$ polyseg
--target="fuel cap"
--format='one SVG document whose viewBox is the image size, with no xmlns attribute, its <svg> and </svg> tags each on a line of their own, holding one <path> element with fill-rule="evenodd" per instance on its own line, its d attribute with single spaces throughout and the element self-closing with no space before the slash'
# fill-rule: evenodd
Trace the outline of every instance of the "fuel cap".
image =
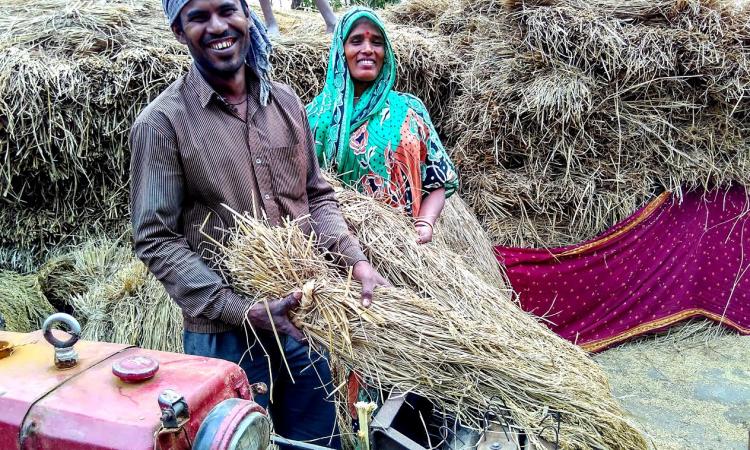
<svg viewBox="0 0 750 450">
<path fill-rule="evenodd" d="M 151 357 L 140 355 L 126 357 L 119 360 L 112 364 L 112 370 L 114 375 L 124 382 L 129 383 L 144 381 L 153 377 L 157 372 L 159 368 L 159 363 Z"/>
</svg>

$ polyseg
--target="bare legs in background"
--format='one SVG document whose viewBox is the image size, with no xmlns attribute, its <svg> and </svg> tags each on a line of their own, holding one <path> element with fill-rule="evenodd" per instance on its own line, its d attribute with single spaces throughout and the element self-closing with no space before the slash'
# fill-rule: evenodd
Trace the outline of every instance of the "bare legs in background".
<svg viewBox="0 0 750 450">
<path fill-rule="evenodd" d="M 274 35 L 279 35 L 280 33 L 279 27 L 272 10 L 272 0 L 259 0 L 261 8 L 269 34 Z M 315 0 L 316 5 L 326 24 L 326 33 L 333 33 L 337 20 L 337 19 L 328 1 L 329 0 Z M 295 2 L 298 4 L 301 2 Z"/>
</svg>

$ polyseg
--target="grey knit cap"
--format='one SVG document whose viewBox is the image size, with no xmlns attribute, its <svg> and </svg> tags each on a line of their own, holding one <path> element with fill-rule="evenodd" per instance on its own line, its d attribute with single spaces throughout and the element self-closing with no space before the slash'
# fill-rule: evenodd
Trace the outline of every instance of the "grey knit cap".
<svg viewBox="0 0 750 450">
<path fill-rule="evenodd" d="M 263 106 L 267 105 L 270 92 L 271 92 L 271 71 L 270 56 L 272 52 L 272 45 L 267 35 L 267 31 L 265 25 L 251 9 L 247 5 L 245 0 L 240 0 L 250 13 L 250 18 L 253 24 L 249 28 L 251 44 L 246 57 L 246 62 L 251 68 L 260 81 L 260 102 Z M 174 23 L 182 9 L 191 0 L 162 0 L 162 5 L 169 22 L 170 26 Z"/>
</svg>

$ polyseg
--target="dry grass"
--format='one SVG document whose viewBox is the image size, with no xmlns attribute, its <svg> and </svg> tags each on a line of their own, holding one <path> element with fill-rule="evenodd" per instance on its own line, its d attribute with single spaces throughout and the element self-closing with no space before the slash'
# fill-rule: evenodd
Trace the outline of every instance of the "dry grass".
<svg viewBox="0 0 750 450">
<path fill-rule="evenodd" d="M 40 255 L 69 236 L 102 232 L 109 234 L 127 217 L 127 185 L 129 173 L 127 138 L 133 120 L 143 107 L 186 71 L 191 60 L 186 51 L 173 37 L 167 26 L 158 0 L 66 1 L 19 0 L 0 4 L 0 116 L 5 118 L 0 128 L 0 201 L 5 202 L 0 210 L 0 245 L 36 251 Z M 325 75 L 330 37 L 310 23 L 322 26 L 318 13 L 281 13 L 278 18 L 285 32 L 275 43 L 273 59 L 276 79 L 291 85 L 304 101 L 308 101 L 320 91 Z M 453 88 L 451 72 L 457 62 L 440 49 L 442 40 L 428 37 L 423 30 L 400 27 L 394 31 L 396 52 L 400 60 L 399 87 L 417 94 L 430 107 L 437 122 L 441 119 L 444 100 Z"/>
<path fill-rule="evenodd" d="M 634 342 L 601 353 L 594 358 L 608 374 L 613 391 L 624 407 L 631 413 L 655 448 L 671 450 L 714 448 L 746 448 L 750 418 L 746 406 L 750 390 L 750 373 L 745 362 L 750 356 L 750 337 L 737 335 L 723 327 L 707 321 L 693 321 L 656 336 L 644 337 Z"/>
<path fill-rule="evenodd" d="M 35 275 L 23 275 L 10 271 L 0 270 L 0 314 L 6 322 L 6 331 L 23 332 L 29 332 L 39 329 L 47 316 L 53 312 L 53 308 L 43 294 Z"/>
<path fill-rule="evenodd" d="M 496 244 L 551 246 L 580 241 L 598 233 L 630 213 L 658 190 L 702 189 L 717 184 L 750 183 L 750 131 L 748 127 L 750 68 L 747 10 L 722 1 L 694 0 L 616 2 L 610 1 L 413 0 L 390 9 L 389 19 L 406 25 L 387 25 L 400 61 L 398 88 L 422 97 L 449 145 L 463 175 L 463 194 Z M 0 114 L 8 120 L 0 128 L 0 191 L 5 204 L 0 213 L 0 245 L 39 252 L 82 230 L 110 231 L 127 215 L 127 131 L 139 110 L 188 68 L 189 57 L 168 31 L 157 0 L 113 0 L 106 3 L 26 0 L 0 5 Z M 287 31 L 276 41 L 275 78 L 291 85 L 307 101 L 322 88 L 329 44 L 318 16 L 294 13 L 280 20 Z"/>
<path fill-rule="evenodd" d="M 645 448 L 645 441 L 629 424 L 610 395 L 606 378 L 582 350 L 559 338 L 510 301 L 506 291 L 487 283 L 457 254 L 438 243 L 418 247 L 408 218 L 377 202 L 347 189 L 338 193 L 347 221 L 356 229 L 372 260 L 396 287 L 377 290 L 374 305 L 365 311 L 360 305 L 358 284 L 339 271 L 294 224 L 273 228 L 254 218 L 237 215 L 237 226 L 226 249 L 224 261 L 238 290 L 253 298 L 278 298 L 304 286 L 303 304 L 294 317 L 313 344 L 329 349 L 334 364 L 353 368 L 377 385 L 417 393 L 431 400 L 442 412 L 461 418 L 463 422 L 477 427 L 482 413 L 489 409 L 500 411 L 532 436 L 542 431 L 548 411 L 562 412 L 561 444 L 563 448 Z"/>
<path fill-rule="evenodd" d="M 182 316 L 179 307 L 171 300 L 161 284 L 136 257 L 128 244 L 118 240 L 99 238 L 90 240 L 78 247 L 60 250 L 58 255 L 52 258 L 41 267 L 38 277 L 46 295 L 60 309 L 72 309 L 72 314 L 83 324 L 82 337 L 86 339 L 135 345 L 149 349 L 182 352 Z"/>
<path fill-rule="evenodd" d="M 337 188 L 337 196 L 343 216 L 350 228 L 359 239 L 368 259 L 393 285 L 408 287 L 423 297 L 438 298 L 448 307 L 466 307 L 464 312 L 479 320 L 496 308 L 496 301 L 507 302 L 514 298 L 514 294 L 494 255 L 485 233 L 472 216 L 455 217 L 469 212 L 458 198 L 449 202 L 433 242 L 427 245 L 417 244 L 413 225 L 410 220 L 395 213 L 390 206 L 373 200 L 350 189 Z M 479 291 L 457 304 L 455 298 L 457 292 L 467 292 L 475 288 Z M 492 291 L 481 291 L 490 287 Z"/>
<path fill-rule="evenodd" d="M 441 247 L 448 248 L 462 256 L 465 263 L 471 267 L 475 267 L 489 283 L 509 288 L 510 284 L 505 274 L 505 269 L 499 264 L 493 249 L 493 243 L 477 219 L 475 214 L 459 195 L 453 195 L 447 200 L 443 211 L 435 227 L 434 241 Z"/>
<path fill-rule="evenodd" d="M 507 245 L 552 246 L 582 241 L 624 218 L 660 188 L 675 191 L 750 182 L 750 130 L 748 126 L 750 71 L 749 15 L 747 7 L 728 2 L 709 0 L 630 2 L 564 0 L 556 1 L 526 1 L 464 0 L 460 2 L 406 2 L 396 7 L 393 18 L 410 24 L 429 16 L 426 27 L 449 34 L 453 50 L 464 62 L 457 95 L 450 99 L 450 113 L 444 128 L 464 178 L 463 191 L 495 242 Z M 444 28 L 439 24 L 454 21 L 463 16 L 463 28 Z"/>
<path fill-rule="evenodd" d="M 37 255 L 32 251 L 25 249 L 20 249 L 10 246 L 0 246 L 0 270 L 7 270 L 22 273 L 30 273 L 35 271 L 38 267 Z"/>
<path fill-rule="evenodd" d="M 180 309 L 169 297 L 161 284 L 151 276 L 146 267 L 134 257 L 131 261 L 119 268 L 112 276 L 93 285 L 84 293 L 72 296 L 69 300 L 76 314 L 83 322 L 82 337 L 86 339 L 135 345 L 145 348 L 182 353 L 182 315 Z"/>
</svg>

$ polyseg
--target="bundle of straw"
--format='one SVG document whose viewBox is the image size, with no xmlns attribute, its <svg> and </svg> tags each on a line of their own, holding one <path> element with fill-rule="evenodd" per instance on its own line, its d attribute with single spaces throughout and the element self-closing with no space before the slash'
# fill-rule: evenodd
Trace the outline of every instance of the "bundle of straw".
<svg viewBox="0 0 750 450">
<path fill-rule="evenodd" d="M 434 292 L 426 291 L 430 286 L 421 287 L 422 271 L 440 271 L 435 267 L 425 267 L 421 252 L 425 249 L 441 255 L 440 261 L 451 261 L 449 255 L 462 258 L 464 266 L 483 278 L 491 285 L 500 289 L 499 296 L 506 299 L 514 297 L 503 267 L 498 263 L 492 243 L 471 209 L 458 195 L 453 195 L 446 200 L 445 206 L 435 226 L 432 243 L 425 247 L 417 245 L 412 225 L 393 211 L 391 207 L 381 202 L 374 202 L 369 198 L 343 186 L 333 173 L 325 173 L 325 177 L 334 188 L 341 211 L 349 227 L 360 240 L 371 261 L 378 266 L 387 278 L 395 280 L 430 296 L 434 296 Z M 395 243 L 389 247 L 379 245 L 384 238 Z M 390 251 L 395 247 L 404 249 L 403 254 Z M 407 261 L 399 261 L 408 254 L 414 257 Z M 453 269 L 448 264 L 444 266 L 448 275 Z"/>
<path fill-rule="evenodd" d="M 134 258 L 130 262 L 120 268 L 110 277 L 100 281 L 83 294 L 75 295 L 69 299 L 77 315 L 83 322 L 82 337 L 86 339 L 135 345 L 145 348 L 173 352 L 182 352 L 182 317 L 180 309 L 169 297 L 161 284 L 148 271 L 144 264 Z"/>
<path fill-rule="evenodd" d="M 56 308 L 62 309 L 69 305 L 69 301 L 72 296 L 80 295 L 86 293 L 90 287 L 104 279 L 111 277 L 116 270 L 131 261 L 133 257 L 132 252 L 127 250 L 119 240 L 105 237 L 89 236 L 82 244 L 74 246 L 63 246 L 53 251 L 47 260 L 42 264 L 37 273 L 40 285 L 45 295 Z"/>
<path fill-rule="evenodd" d="M 393 256 L 375 262 L 383 269 L 386 259 L 392 265 L 386 272 L 397 287 L 377 290 L 372 308 L 364 309 L 360 306 L 359 286 L 317 250 L 313 238 L 307 238 L 293 222 L 274 229 L 261 220 L 238 214 L 229 244 L 223 248 L 225 266 L 229 269 L 236 289 L 253 297 L 279 298 L 303 286 L 302 305 L 293 318 L 314 345 L 329 349 L 333 363 L 343 363 L 377 384 L 405 392 L 414 392 L 431 400 L 442 412 L 459 418 L 465 423 L 478 427 L 481 414 L 489 409 L 504 412 L 535 441 L 537 434 L 553 440 L 545 419 L 549 410 L 562 413 L 560 440 L 562 448 L 646 448 L 644 439 L 624 418 L 622 410 L 611 396 L 605 376 L 583 351 L 553 334 L 475 274 L 474 269 L 466 267 L 462 257 L 439 247 L 408 245 L 391 237 L 412 228 L 408 220 L 387 207 L 381 210 L 375 200 L 344 190 L 338 197 L 349 220 L 369 202 L 372 213 L 361 218 L 374 230 L 372 219 L 391 220 L 368 253 Z M 417 236 L 405 232 L 411 241 Z"/>
<path fill-rule="evenodd" d="M 38 274 L 41 285 L 49 298 L 60 308 L 70 309 L 82 325 L 82 338 L 92 340 L 129 344 L 151 349 L 178 352 L 182 352 L 182 317 L 180 309 L 170 298 L 159 281 L 150 274 L 144 264 L 137 259 L 129 245 L 119 240 L 106 238 L 91 238 L 81 246 L 61 251 L 43 265 Z"/>
<path fill-rule="evenodd" d="M 459 198 L 449 199 L 436 229 L 433 242 L 426 245 L 417 244 L 413 225 L 409 219 L 400 215 L 389 206 L 354 191 L 337 186 L 336 195 L 343 215 L 350 228 L 359 239 L 368 258 L 377 269 L 394 285 L 407 287 L 422 296 L 431 298 L 448 307 L 468 307 L 466 313 L 478 319 L 485 313 L 495 308 L 497 301 L 507 302 L 515 297 L 504 273 L 494 256 L 492 245 L 472 214 Z M 460 292 L 466 299 L 457 304 L 455 295 Z"/>
<path fill-rule="evenodd" d="M 22 332 L 28 332 L 40 329 L 42 324 L 47 317 L 55 311 L 44 296 L 39 285 L 37 278 L 33 275 L 24 275 L 9 271 L 0 270 L 0 315 L 5 321 L 7 331 Z"/>
<path fill-rule="evenodd" d="M 449 249 L 462 256 L 468 267 L 475 267 L 486 279 L 490 283 L 499 286 L 510 286 L 504 272 L 504 268 L 499 264 L 493 249 L 493 243 L 479 222 L 473 210 L 456 194 L 447 199 L 443 212 L 436 224 L 433 239 L 436 244 Z"/>
</svg>

